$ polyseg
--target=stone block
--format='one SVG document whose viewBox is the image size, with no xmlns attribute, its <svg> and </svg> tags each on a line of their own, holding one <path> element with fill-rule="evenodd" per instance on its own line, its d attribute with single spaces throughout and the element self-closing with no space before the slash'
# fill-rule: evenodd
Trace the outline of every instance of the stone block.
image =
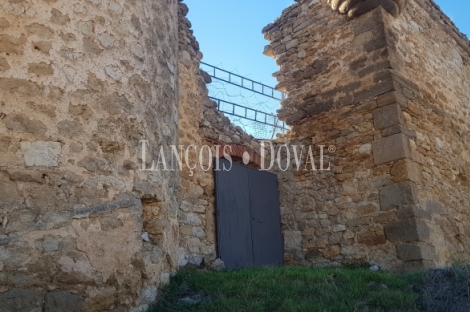
<svg viewBox="0 0 470 312">
<path fill-rule="evenodd" d="M 27 311 L 42 311 L 43 301 L 45 291 L 41 289 L 21 289 L 15 288 L 4 293 L 0 294 L 0 312 Z M 65 309 L 64 311 L 69 310 Z"/>
<path fill-rule="evenodd" d="M 17 166 L 18 166 L 22 165 L 23 161 L 15 155 L 16 156 L 9 156 L 11 155 L 5 156 L 3 155 L 5 154 L 0 154 L 0 167 Z"/>
<path fill-rule="evenodd" d="M 185 212 L 191 211 L 190 210 L 192 206 L 191 203 L 190 203 L 187 201 L 182 201 L 180 207 L 181 210 Z"/>
<path fill-rule="evenodd" d="M 399 124 L 383 129 L 381 132 L 382 137 L 385 137 L 390 136 L 396 134 L 402 133 L 409 137 L 415 138 L 416 136 L 416 132 L 408 129 L 405 125 Z"/>
<path fill-rule="evenodd" d="M 144 288 L 141 292 L 141 300 L 143 304 L 150 304 L 155 302 L 157 297 L 158 291 L 156 286 L 151 285 Z"/>
<path fill-rule="evenodd" d="M 59 291 L 55 292 L 50 292 L 46 294 L 45 298 L 44 311 L 49 312 L 61 312 L 65 311 L 74 312 L 80 312 L 84 311 L 84 300 L 81 296 L 64 291 Z"/>
<path fill-rule="evenodd" d="M 319 114 L 330 110 L 333 108 L 333 104 L 328 102 L 323 102 L 325 103 L 318 102 L 320 103 L 315 103 L 311 105 L 306 108 L 306 113 L 307 111 L 308 116 L 314 116 L 319 115 Z"/>
<path fill-rule="evenodd" d="M 406 206 L 417 205 L 419 201 L 417 192 L 415 184 L 411 182 L 403 182 L 399 183 L 388 185 L 381 188 L 379 192 L 380 200 L 380 206 L 381 210 L 385 211 Z"/>
<path fill-rule="evenodd" d="M 20 197 L 18 191 L 16 183 L 13 182 L 8 179 L 3 179 L 0 175 L 0 206 L 9 205 L 22 202 L 23 199 Z"/>
<path fill-rule="evenodd" d="M 391 91 L 393 92 L 386 93 L 382 95 L 380 95 L 377 99 L 377 106 L 380 107 L 386 106 L 392 104 L 398 104 L 403 107 L 407 107 L 407 100 L 401 93 L 396 91 Z"/>
<path fill-rule="evenodd" d="M 393 243 L 399 242 L 404 243 L 419 241 L 429 241 L 430 237 L 430 230 L 428 226 L 424 220 L 418 219 L 407 219 L 388 224 L 384 227 L 387 240 Z"/>
<path fill-rule="evenodd" d="M 411 157 L 411 150 L 409 141 L 408 137 L 403 134 L 396 134 L 391 136 L 383 138 L 377 141 L 373 142 L 372 148 L 374 159 L 374 163 L 377 165 L 382 164 L 401 159 Z"/>
<path fill-rule="evenodd" d="M 86 157 L 78 162 L 78 166 L 86 168 L 89 171 L 93 172 L 97 171 L 102 170 L 105 168 L 106 164 L 107 163 L 103 160 L 90 157 Z"/>
<path fill-rule="evenodd" d="M 377 223 L 389 223 L 395 221 L 399 220 L 398 219 L 395 211 L 386 211 L 388 212 L 383 212 L 373 219 L 374 222 Z"/>
<path fill-rule="evenodd" d="M 328 242 L 330 245 L 339 244 L 341 241 L 342 235 L 339 233 L 330 233 L 332 234 L 328 235 Z"/>
<path fill-rule="evenodd" d="M 346 227 L 343 225 L 337 225 L 332 227 L 332 231 L 333 233 L 342 232 L 346 231 Z"/>
<path fill-rule="evenodd" d="M 314 260 L 320 258 L 322 258 L 322 254 L 317 247 L 313 249 L 309 249 L 305 255 L 305 260 Z"/>
<path fill-rule="evenodd" d="M 42 63 L 32 63 L 28 64 L 28 72 L 31 73 L 35 74 L 38 76 L 43 76 L 52 75 L 54 74 L 54 70 L 51 65 L 44 62 L 40 62 Z"/>
<path fill-rule="evenodd" d="M 364 44 L 363 47 L 366 52 L 371 52 L 382 48 L 387 46 L 387 41 L 385 36 L 382 36 L 378 38 L 375 38 Z"/>
<path fill-rule="evenodd" d="M 103 216 L 100 220 L 101 228 L 103 231 L 107 231 L 122 227 L 124 225 L 123 224 L 122 220 L 113 215 L 105 215 L 107 216 Z"/>
<path fill-rule="evenodd" d="M 44 123 L 38 120 L 31 119 L 27 116 L 23 114 L 11 114 L 6 116 L 4 120 L 6 128 L 9 130 L 25 132 L 37 135 L 42 135 L 46 134 L 47 128 Z M 18 85 L 19 90 L 23 90 L 24 92 L 28 88 L 23 88 Z M 1 89 L 1 80 L 0 82 L 0 91 Z"/>
<path fill-rule="evenodd" d="M 67 120 L 68 121 L 62 121 L 57 124 L 57 128 L 58 128 L 60 134 L 66 136 L 70 138 L 75 137 L 83 133 L 83 131 L 82 127 L 80 123 L 74 120 L 71 121 Z"/>
<path fill-rule="evenodd" d="M 180 235 L 184 236 L 188 236 L 193 235 L 193 228 L 192 226 L 180 224 Z"/>
<path fill-rule="evenodd" d="M 358 92 L 354 94 L 354 102 L 368 101 L 383 93 L 388 92 L 394 89 L 393 81 L 392 81 L 386 77 L 382 77 L 382 71 L 374 74 L 374 83 L 372 87 L 368 89 Z"/>
<path fill-rule="evenodd" d="M 47 55 L 49 55 L 50 51 L 52 48 L 52 43 L 48 41 L 38 41 L 33 43 L 34 45 L 34 49 L 43 53 Z"/>
<path fill-rule="evenodd" d="M 406 261 L 428 260 L 432 261 L 436 260 L 436 254 L 434 246 L 432 246 L 426 243 L 420 242 L 415 242 L 396 246 L 397 255 L 401 260 Z"/>
<path fill-rule="evenodd" d="M 399 72 L 395 71 L 393 73 L 393 80 L 399 85 L 401 90 L 402 90 L 401 94 L 406 98 L 414 99 L 417 94 L 420 94 L 420 89 L 418 85 L 410 80 L 401 75 Z"/>
<path fill-rule="evenodd" d="M 41 184 L 45 183 L 45 179 L 43 177 L 43 173 L 42 171 L 32 170 L 7 170 L 9 177 L 11 181 L 28 182 L 37 183 Z"/>
<path fill-rule="evenodd" d="M 384 233 L 382 233 L 366 231 L 358 234 L 358 243 L 363 244 L 367 246 L 375 246 L 382 245 L 386 243 L 386 239 Z"/>
<path fill-rule="evenodd" d="M 4 34 L 0 35 L 0 53 L 22 54 L 23 54 L 24 48 L 24 44 L 25 44 L 27 40 L 25 36 L 23 34 L 22 36 L 18 38 L 13 36 L 5 35 L 7 34 Z"/>
<path fill-rule="evenodd" d="M 432 214 L 444 214 L 446 213 L 442 206 L 440 202 L 433 200 L 426 200 L 426 211 Z"/>
<path fill-rule="evenodd" d="M 8 214 L 8 222 L 5 228 L 5 233 L 12 233 L 24 231 L 29 230 L 36 222 L 36 217 L 35 212 L 25 209 L 18 209 Z"/>
<path fill-rule="evenodd" d="M 374 127 L 377 129 L 384 129 L 395 125 L 404 124 L 405 120 L 404 115 L 401 108 L 398 104 L 392 104 L 387 106 L 381 107 L 373 111 L 374 119 Z"/>
<path fill-rule="evenodd" d="M 338 245 L 332 245 L 334 246 L 330 246 L 330 247 L 323 250 L 323 256 L 327 259 L 331 259 L 336 257 L 340 255 L 341 253 L 341 247 Z"/>
<path fill-rule="evenodd" d="M 185 248 L 180 247 L 179 249 L 178 247 L 178 263 L 179 267 L 183 267 L 187 265 L 188 263 L 188 255 L 186 253 Z"/>
<path fill-rule="evenodd" d="M 377 10 L 372 13 L 364 16 L 360 19 L 356 19 L 355 21 L 353 30 L 355 35 L 361 34 L 361 33 L 371 31 L 374 36 L 378 36 L 384 33 L 383 20 L 380 10 Z M 371 23 L 377 27 L 370 27 Z"/>
<path fill-rule="evenodd" d="M 370 152 L 372 148 L 372 145 L 369 143 L 362 145 L 359 149 L 359 153 L 361 154 L 365 154 Z"/>
<path fill-rule="evenodd" d="M 90 216 L 118 210 L 124 208 L 129 208 L 134 209 L 138 212 L 142 207 L 141 202 L 133 196 L 125 195 L 121 195 L 115 201 L 105 203 L 90 207 L 82 208 L 76 208 L 74 212 L 73 217 L 76 219 L 88 218 Z"/>
<path fill-rule="evenodd" d="M 42 244 L 43 249 L 47 252 L 51 252 L 59 250 L 59 240 L 52 237 L 46 237 L 44 240 L 44 242 Z"/>
<path fill-rule="evenodd" d="M 202 265 L 204 258 L 205 257 L 199 254 L 191 254 L 188 256 L 188 260 L 189 264 L 190 264 L 194 265 L 198 267 Z"/>
<path fill-rule="evenodd" d="M 378 205 L 374 203 L 365 202 L 360 204 L 357 207 L 357 211 L 359 216 L 364 216 L 372 214 L 378 211 Z"/>
<path fill-rule="evenodd" d="M 54 8 L 51 11 L 52 17 L 51 15 L 50 21 L 57 24 L 64 25 L 70 22 L 70 19 L 68 15 L 67 14 L 63 14 L 58 10 Z"/>
<path fill-rule="evenodd" d="M 397 217 L 401 220 L 407 219 L 410 218 L 418 218 L 430 220 L 431 218 L 431 213 L 422 209 L 420 206 L 416 206 L 414 205 L 412 206 L 407 206 L 400 209 L 396 212 Z"/>
<path fill-rule="evenodd" d="M 346 226 L 347 224 L 348 228 L 353 227 L 359 227 L 364 225 L 368 225 L 370 223 L 370 219 L 365 217 L 361 217 L 346 221 Z"/>
<path fill-rule="evenodd" d="M 8 244 L 12 241 L 12 238 L 11 238 L 7 236 L 3 235 L 1 236 L 0 237 L 0 246 L 2 246 Z M 2 270 L 2 268 L 0 265 L 0 270 Z"/>
<path fill-rule="evenodd" d="M 297 46 L 298 44 L 298 39 L 294 39 L 292 40 L 286 44 L 286 50 L 288 50 Z"/>
<path fill-rule="evenodd" d="M 54 31 L 49 27 L 46 26 L 42 24 L 37 23 L 33 23 L 25 27 L 28 32 L 36 35 L 42 38 L 50 38 L 54 35 Z"/>
<path fill-rule="evenodd" d="M 390 68 L 391 65 L 389 60 L 384 60 L 386 61 L 377 62 L 358 71 L 358 75 L 361 79 L 362 78 L 372 73 L 374 73 L 384 69 Z"/>
<path fill-rule="evenodd" d="M 57 167 L 59 164 L 59 157 L 61 153 L 61 147 L 60 143 L 56 142 L 46 141 L 38 141 L 36 142 L 21 142 L 21 150 L 24 155 L 24 159 L 26 166 L 34 166 Z"/>
<path fill-rule="evenodd" d="M 302 235 L 303 234 L 299 231 L 285 231 L 284 234 L 284 241 L 285 249 L 288 250 L 297 249 L 301 249 Z"/>
<path fill-rule="evenodd" d="M 192 234 L 197 237 L 199 238 L 203 238 L 207 235 L 206 234 L 202 228 L 200 227 L 194 227 L 192 230 Z"/>
<path fill-rule="evenodd" d="M 408 159 L 403 159 L 395 163 L 391 170 L 392 180 L 395 182 L 412 181 L 417 183 L 421 181 L 421 169 L 419 164 L 415 162 Z"/>
<path fill-rule="evenodd" d="M 198 215 L 193 213 L 188 213 L 187 216 L 187 220 L 186 220 L 188 224 L 197 225 L 201 225 L 202 223 L 202 222 Z"/>
<path fill-rule="evenodd" d="M 225 270 L 225 265 L 224 261 L 219 258 L 215 259 L 217 260 L 214 260 L 210 267 L 211 267 L 212 270 L 218 271 Z"/>
</svg>

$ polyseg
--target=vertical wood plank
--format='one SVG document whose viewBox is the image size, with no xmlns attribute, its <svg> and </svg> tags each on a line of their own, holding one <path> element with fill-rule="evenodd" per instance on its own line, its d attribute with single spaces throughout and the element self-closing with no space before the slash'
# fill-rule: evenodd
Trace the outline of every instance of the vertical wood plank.
<svg viewBox="0 0 470 312">
<path fill-rule="evenodd" d="M 250 208 L 251 214 L 251 228 L 253 240 L 254 266 L 278 265 L 284 265 L 284 252 L 281 225 L 279 196 L 278 187 L 277 176 L 266 172 L 250 170 L 249 175 Z"/>
<path fill-rule="evenodd" d="M 249 193 L 248 168 L 233 163 L 230 171 L 215 171 L 216 190 L 217 232 L 218 252 L 219 256 L 225 263 L 226 268 L 230 269 L 253 266 L 253 253 L 251 231 Z M 226 160 L 220 158 L 220 169 L 225 165 L 229 169 L 230 163 Z"/>
</svg>

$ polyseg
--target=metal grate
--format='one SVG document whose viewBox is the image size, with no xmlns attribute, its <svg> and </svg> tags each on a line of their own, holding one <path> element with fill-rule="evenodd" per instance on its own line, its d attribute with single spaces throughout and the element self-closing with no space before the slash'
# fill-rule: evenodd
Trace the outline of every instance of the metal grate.
<svg viewBox="0 0 470 312">
<path fill-rule="evenodd" d="M 272 87 L 255 81 L 233 73 L 217 67 L 203 62 L 200 63 L 209 68 L 208 73 L 211 77 L 225 82 L 242 88 L 280 101 L 285 99 L 287 97 L 286 93 L 276 90 Z"/>
<path fill-rule="evenodd" d="M 234 116 L 239 117 L 273 127 L 274 129 L 278 129 L 284 132 L 287 130 L 285 122 L 279 120 L 277 116 L 244 106 L 216 98 L 212 97 L 209 98 L 217 103 L 217 109 L 222 112 Z"/>
</svg>

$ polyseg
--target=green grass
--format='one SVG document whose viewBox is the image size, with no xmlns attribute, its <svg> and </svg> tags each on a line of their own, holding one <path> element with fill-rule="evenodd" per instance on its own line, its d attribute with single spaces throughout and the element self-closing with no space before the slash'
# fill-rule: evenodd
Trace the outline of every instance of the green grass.
<svg viewBox="0 0 470 312">
<path fill-rule="evenodd" d="M 191 271 L 180 271 L 172 280 L 170 284 L 161 291 L 159 302 L 148 311 L 154 312 L 159 311 L 266 311 L 332 311 L 336 312 L 347 311 L 417 311 L 418 294 L 414 293 L 411 287 L 419 285 L 422 281 L 422 274 L 401 275 L 379 272 L 373 272 L 366 268 L 345 269 L 341 268 L 312 268 L 294 267 L 272 268 L 262 268 L 215 272 Z M 196 304 L 184 304 L 179 300 L 186 297 L 199 298 L 203 301 Z"/>
</svg>

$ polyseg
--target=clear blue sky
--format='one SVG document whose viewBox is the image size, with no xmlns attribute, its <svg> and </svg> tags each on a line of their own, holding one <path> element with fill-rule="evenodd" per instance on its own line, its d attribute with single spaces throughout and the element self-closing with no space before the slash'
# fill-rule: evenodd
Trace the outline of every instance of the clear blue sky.
<svg viewBox="0 0 470 312">
<path fill-rule="evenodd" d="M 238 0 L 234 1 L 226 0 L 184 0 L 190 10 L 188 15 L 204 56 L 203 61 L 241 74 L 270 85 L 275 85 L 277 81 L 270 75 L 278 70 L 274 60 L 262 54 L 264 46 L 268 43 L 264 38 L 261 32 L 262 28 L 278 17 L 284 9 L 295 2 L 291 0 Z M 463 33 L 470 34 L 470 20 L 468 16 L 470 9 L 470 0 L 438 0 L 435 1 L 448 16 L 453 20 Z"/>
</svg>

